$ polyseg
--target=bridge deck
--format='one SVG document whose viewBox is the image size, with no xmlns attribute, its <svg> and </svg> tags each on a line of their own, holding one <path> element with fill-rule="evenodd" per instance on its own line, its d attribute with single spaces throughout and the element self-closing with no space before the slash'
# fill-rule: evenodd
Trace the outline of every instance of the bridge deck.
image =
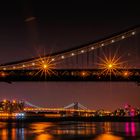
<svg viewBox="0 0 140 140">
<path fill-rule="evenodd" d="M 39 72 L 39 70 L 10 70 L 0 71 L 0 81 L 5 81 L 9 82 L 16 81 L 100 81 L 122 81 L 135 82 L 140 83 L 140 69 L 120 69 L 115 72 L 115 74 L 109 74 L 103 73 L 103 70 L 101 69 L 90 69 L 86 70 L 80 69 L 79 70 L 73 69 L 65 70 L 67 69 L 54 69 L 52 73 L 50 75 L 46 73 Z"/>
</svg>

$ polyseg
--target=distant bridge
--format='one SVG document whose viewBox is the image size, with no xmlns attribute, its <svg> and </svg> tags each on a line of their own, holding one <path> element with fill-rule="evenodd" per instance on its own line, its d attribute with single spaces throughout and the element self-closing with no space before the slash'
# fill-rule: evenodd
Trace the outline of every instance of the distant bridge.
<svg viewBox="0 0 140 140">
<path fill-rule="evenodd" d="M 61 114 L 61 113 L 65 114 L 66 113 L 70 113 L 75 115 L 75 112 L 77 116 L 78 114 L 76 113 L 82 113 L 86 114 L 84 113 L 93 114 L 93 115 L 98 111 L 89 109 L 88 108 L 77 102 L 75 102 L 66 106 L 62 108 L 46 108 L 38 107 L 28 102 L 25 102 L 26 107 L 24 108 L 24 112 L 29 113 L 34 113 L 32 112 L 37 113 L 46 113 L 48 112 L 53 113 L 57 113 Z M 104 114 L 108 114 L 111 112 L 107 111 L 104 111 Z"/>
</svg>

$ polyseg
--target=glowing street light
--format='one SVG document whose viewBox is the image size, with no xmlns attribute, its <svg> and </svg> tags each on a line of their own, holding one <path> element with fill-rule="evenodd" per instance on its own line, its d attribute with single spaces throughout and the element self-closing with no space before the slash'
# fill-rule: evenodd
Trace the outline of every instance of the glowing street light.
<svg viewBox="0 0 140 140">
<path fill-rule="evenodd" d="M 130 76 L 130 72 L 128 71 L 124 71 L 123 73 L 123 77 L 128 78 Z"/>
<path fill-rule="evenodd" d="M 13 100 L 14 105 L 16 102 L 16 100 Z"/>
<path fill-rule="evenodd" d="M 39 62 L 36 62 L 36 66 L 38 70 L 38 71 L 35 75 L 41 74 L 39 75 L 42 75 L 40 76 L 45 75 L 46 78 L 47 75 L 51 75 L 53 72 L 54 74 L 53 69 L 55 68 L 55 64 L 54 61 L 53 62 L 51 57 L 46 57 L 48 58 L 41 58 L 37 61 Z M 54 58 L 52 59 L 54 60 Z"/>
<path fill-rule="evenodd" d="M 104 58 L 99 58 L 101 61 L 102 62 L 98 64 L 101 69 L 103 70 L 102 73 L 106 73 L 104 74 L 108 75 L 108 73 L 111 77 L 111 73 L 112 74 L 116 75 L 118 69 L 123 67 L 122 66 L 123 63 L 125 63 L 120 61 L 121 57 L 117 57 L 117 56 L 116 52 L 112 57 L 110 54 L 108 58 L 104 53 L 103 56 L 104 54 Z"/>
<path fill-rule="evenodd" d="M 128 76 L 128 72 L 124 72 L 124 76 Z"/>
<path fill-rule="evenodd" d="M 43 67 L 45 69 L 47 69 L 47 64 L 44 64 Z"/>
<path fill-rule="evenodd" d="M 109 69 L 113 67 L 112 63 L 111 65 L 110 63 L 108 66 Z"/>
<path fill-rule="evenodd" d="M 2 101 L 5 103 L 8 101 L 5 99 Z"/>
</svg>

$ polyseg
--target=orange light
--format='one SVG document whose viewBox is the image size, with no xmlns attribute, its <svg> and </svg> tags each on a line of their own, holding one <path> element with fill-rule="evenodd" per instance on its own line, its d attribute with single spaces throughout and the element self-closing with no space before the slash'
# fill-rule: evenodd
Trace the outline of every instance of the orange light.
<svg viewBox="0 0 140 140">
<path fill-rule="evenodd" d="M 2 101 L 5 103 L 8 101 L 5 99 Z"/>
<path fill-rule="evenodd" d="M 16 103 L 16 100 L 13 100 L 13 103 Z"/>
<path fill-rule="evenodd" d="M 112 74 L 116 75 L 118 70 L 119 69 L 123 67 L 124 62 L 120 61 L 121 59 L 122 58 L 117 56 L 117 51 L 115 54 L 111 56 L 111 54 L 108 55 L 110 56 L 106 56 L 103 52 L 104 58 L 100 58 L 100 57 L 98 58 L 102 61 L 99 63 L 98 64 L 102 70 L 102 72 L 100 72 L 106 75 L 110 75 L 111 77 Z"/>
<path fill-rule="evenodd" d="M 128 74 L 128 72 L 126 72 L 125 71 L 124 76 L 127 76 Z"/>
<path fill-rule="evenodd" d="M 82 72 L 82 76 L 85 76 L 85 72 Z"/>
<path fill-rule="evenodd" d="M 125 71 L 123 74 L 124 77 L 127 77 L 131 74 L 127 71 Z"/>
<path fill-rule="evenodd" d="M 1 76 L 4 77 L 7 75 L 3 72 L 2 74 L 1 72 Z"/>
<path fill-rule="evenodd" d="M 55 66 L 54 60 L 53 62 L 51 57 L 41 58 L 40 56 L 40 59 L 36 62 L 36 66 L 39 71 L 36 73 L 34 74 L 36 75 L 40 74 L 42 77 L 44 75 L 46 79 L 47 74 L 48 75 L 54 74 L 56 73 L 52 70 L 56 67 Z"/>
<path fill-rule="evenodd" d="M 45 69 L 48 67 L 47 64 L 44 64 L 43 67 Z"/>
<path fill-rule="evenodd" d="M 83 71 L 82 73 L 81 71 L 81 76 L 83 77 L 87 76 L 87 72 Z"/>
<path fill-rule="evenodd" d="M 110 64 L 109 63 L 108 68 L 112 68 L 113 66 L 114 65 Z"/>
</svg>

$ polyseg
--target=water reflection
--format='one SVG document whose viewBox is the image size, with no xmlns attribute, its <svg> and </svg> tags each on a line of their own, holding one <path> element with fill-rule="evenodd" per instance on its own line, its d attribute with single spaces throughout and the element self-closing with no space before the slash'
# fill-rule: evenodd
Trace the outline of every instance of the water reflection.
<svg viewBox="0 0 140 140">
<path fill-rule="evenodd" d="M 30 129 L 31 133 L 34 133 L 36 135 L 35 140 L 53 140 L 53 136 L 51 135 L 47 132 L 49 128 L 54 126 L 54 124 L 52 123 L 34 123 L 30 125 Z"/>
<path fill-rule="evenodd" d="M 17 139 L 21 140 L 25 140 L 24 133 L 25 135 L 24 130 L 24 129 L 22 125 L 20 127 L 15 123 L 0 123 L 0 139 L 3 140 L 19 140 Z"/>
<path fill-rule="evenodd" d="M 136 136 L 136 124 L 133 122 L 126 122 L 125 124 L 125 128 L 126 136 L 131 136 L 129 135 Z"/>
<path fill-rule="evenodd" d="M 76 139 L 76 140 L 80 139 L 85 140 L 83 139 L 90 140 L 115 140 L 136 139 L 140 139 L 140 123 L 132 122 L 82 122 L 66 122 L 52 123 L 44 122 L 24 123 L 12 123 L 0 122 L 0 140 L 65 140 L 69 139 L 72 140 Z"/>
<path fill-rule="evenodd" d="M 122 137 L 116 136 L 109 134 L 102 134 L 98 136 L 93 140 L 123 140 L 123 138 Z"/>
</svg>

